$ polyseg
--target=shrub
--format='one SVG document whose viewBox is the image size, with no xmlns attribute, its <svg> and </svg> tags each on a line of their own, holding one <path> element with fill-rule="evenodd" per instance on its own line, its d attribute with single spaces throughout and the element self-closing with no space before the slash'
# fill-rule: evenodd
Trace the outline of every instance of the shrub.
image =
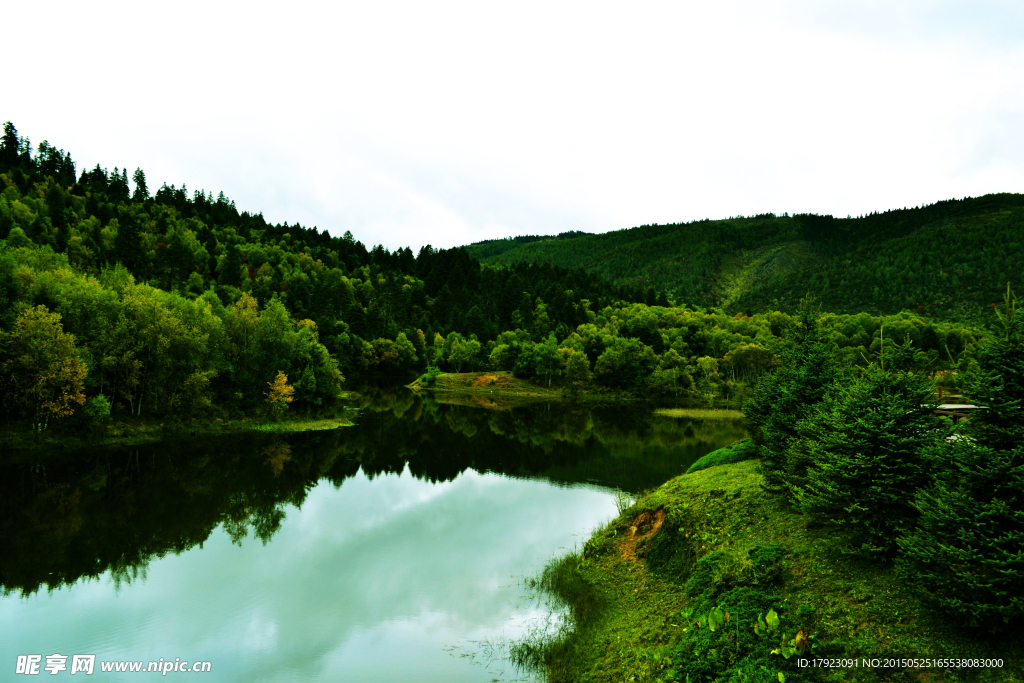
<svg viewBox="0 0 1024 683">
<path fill-rule="evenodd" d="M 751 440 L 747 439 L 733 445 L 715 450 L 705 455 L 695 462 L 686 470 L 687 474 L 715 466 L 729 464 L 757 458 L 759 453 L 757 447 Z"/>
<path fill-rule="evenodd" d="M 748 551 L 749 560 L 753 567 L 754 577 L 754 583 L 765 584 L 778 582 L 782 577 L 784 566 L 784 552 L 780 546 L 770 545 L 768 546 L 755 546 Z"/>
<path fill-rule="evenodd" d="M 111 411 L 111 404 L 105 395 L 101 393 L 87 399 L 83 412 L 88 427 L 92 428 L 96 428 L 108 419 Z"/>
<path fill-rule="evenodd" d="M 728 554 L 718 549 L 697 560 L 692 570 L 691 576 L 685 585 L 685 593 L 692 598 L 698 596 L 713 597 L 717 588 L 716 576 L 723 565 L 728 562 L 729 558 Z"/>
<path fill-rule="evenodd" d="M 770 652 L 780 644 L 777 638 L 756 636 L 752 624 L 762 615 L 766 614 L 778 605 L 777 597 L 750 587 L 742 586 L 729 590 L 717 600 L 703 600 L 686 614 L 690 622 L 701 620 L 702 624 L 678 645 L 672 655 L 672 661 L 683 674 L 679 680 L 688 680 L 692 683 L 718 681 L 741 681 L 757 683 L 778 683 L 778 671 L 785 669 L 787 681 L 791 671 L 797 669 L 795 659 L 786 660 Z M 716 609 L 722 613 L 729 612 L 729 620 L 712 630 L 705 615 Z M 794 632 L 797 627 L 792 627 L 782 633 Z"/>
<path fill-rule="evenodd" d="M 431 365 L 427 367 L 427 372 L 420 377 L 419 382 L 423 385 L 429 387 L 434 385 L 438 376 L 442 373 L 439 367 Z"/>
</svg>

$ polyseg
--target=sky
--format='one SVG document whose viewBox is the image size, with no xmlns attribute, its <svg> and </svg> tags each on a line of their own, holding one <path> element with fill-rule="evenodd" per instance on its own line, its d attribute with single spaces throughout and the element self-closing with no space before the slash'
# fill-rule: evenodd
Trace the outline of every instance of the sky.
<svg viewBox="0 0 1024 683">
<path fill-rule="evenodd" d="M 79 167 L 142 167 L 152 190 L 164 183 L 225 193 L 242 210 L 261 212 L 271 222 L 299 223 L 340 235 L 349 230 L 366 245 L 449 247 L 497 237 L 577 231 L 604 232 L 633 226 L 775 212 L 852 215 L 994 192 L 1024 192 L 1024 2 L 823 2 L 819 0 L 613 3 L 607 2 L 231 2 L 183 0 L 175 3 L 93 2 L 18 3 L 4 9 L 5 86 L 0 97 L 0 120 L 9 120 L 35 145 L 43 139 L 70 152 Z"/>
</svg>

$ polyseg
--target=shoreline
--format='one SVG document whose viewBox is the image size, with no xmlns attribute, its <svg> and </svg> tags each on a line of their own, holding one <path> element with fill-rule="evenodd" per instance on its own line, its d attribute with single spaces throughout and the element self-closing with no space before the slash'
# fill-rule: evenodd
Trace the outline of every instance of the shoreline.
<svg viewBox="0 0 1024 683">
<path fill-rule="evenodd" d="M 528 379 L 519 378 L 509 371 L 480 371 L 459 373 L 440 373 L 431 384 L 424 384 L 422 376 L 405 386 L 414 392 L 444 395 L 493 396 L 502 399 L 512 398 L 543 401 L 640 403 L 665 402 L 690 404 L 683 407 L 658 407 L 653 409 L 657 414 L 669 417 L 707 417 L 737 418 L 743 416 L 737 408 L 741 404 L 740 396 L 716 401 L 714 406 L 710 407 L 704 404 L 696 408 L 698 401 L 689 397 L 649 396 L 638 396 L 629 391 L 590 386 L 580 391 L 569 391 L 561 382 L 547 388 Z"/>
<path fill-rule="evenodd" d="M 44 433 L 36 437 L 29 429 L 8 427 L 0 432 L 0 455 L 53 451 L 74 451 L 94 448 L 123 447 L 137 446 L 175 440 L 259 433 L 284 433 L 333 430 L 354 425 L 348 417 L 320 418 L 301 416 L 274 422 L 266 422 L 248 418 L 228 420 L 215 419 L 209 422 L 181 423 L 145 419 L 141 420 L 121 421 L 105 426 L 104 432 L 82 435 L 65 432 Z"/>
<path fill-rule="evenodd" d="M 794 641 L 799 630 L 811 636 L 805 656 L 849 660 L 931 656 L 931 652 L 957 652 L 960 657 L 1006 660 L 1006 665 L 972 681 L 1024 681 L 1024 635 L 1002 638 L 973 633 L 922 605 L 891 565 L 865 563 L 843 553 L 844 532 L 815 524 L 763 490 L 758 458 L 717 465 L 675 477 L 637 500 L 603 528 L 595 531 L 580 549 L 553 558 L 539 577 L 526 581 L 535 596 L 566 615 L 556 632 L 510 643 L 510 657 L 517 666 L 544 675 L 550 683 L 563 681 L 684 680 L 725 680 L 729 672 L 759 671 L 756 681 L 848 681 L 854 670 L 802 671 L 796 657 L 784 657 L 770 650 Z M 947 672 L 926 669 L 906 670 L 907 680 L 959 682 Z M 752 625 L 772 608 L 778 613 L 778 625 L 768 637 L 756 637 Z M 887 681 L 893 670 L 872 669 L 856 672 L 858 681 Z M 721 618 L 730 611 L 732 623 L 723 627 Z M 728 448 L 704 456 L 712 460 Z"/>
</svg>

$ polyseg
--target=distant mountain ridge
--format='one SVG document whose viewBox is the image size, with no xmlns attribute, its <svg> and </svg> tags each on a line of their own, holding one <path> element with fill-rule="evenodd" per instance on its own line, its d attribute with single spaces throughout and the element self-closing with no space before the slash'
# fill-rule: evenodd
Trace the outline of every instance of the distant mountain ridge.
<svg viewBox="0 0 1024 683">
<path fill-rule="evenodd" d="M 664 290 L 679 303 L 720 307 L 731 313 L 793 309 L 807 292 L 815 294 L 826 309 L 838 312 L 894 313 L 908 308 L 929 316 L 953 319 L 990 319 L 981 312 L 1000 299 L 1008 281 L 1020 285 L 1024 270 L 1024 194 L 1006 193 L 941 201 L 921 207 L 898 209 L 851 218 L 802 214 L 777 216 L 773 214 L 662 225 L 647 225 L 600 234 L 565 233 L 552 237 L 528 236 L 474 243 L 465 249 L 482 262 L 504 265 L 529 262 L 584 269 L 619 283 Z"/>
</svg>

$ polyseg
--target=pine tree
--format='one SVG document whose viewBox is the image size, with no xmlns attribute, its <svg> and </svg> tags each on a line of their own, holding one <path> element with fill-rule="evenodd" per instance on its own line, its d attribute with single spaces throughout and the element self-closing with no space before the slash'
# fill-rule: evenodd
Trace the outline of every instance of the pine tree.
<svg viewBox="0 0 1024 683">
<path fill-rule="evenodd" d="M 15 126 L 9 121 L 4 124 L 3 130 L 2 143 L 0 147 L 0 172 L 5 172 L 13 168 L 18 165 L 19 145 L 19 138 Z"/>
<path fill-rule="evenodd" d="M 918 494 L 915 504 L 921 515 L 917 526 L 898 543 L 905 556 L 900 560 L 900 570 L 927 602 L 966 621 L 970 625 L 991 630 L 999 630 L 1024 621 L 1024 451 L 1020 439 L 1024 420 L 1020 410 L 1024 397 L 1024 321 L 1015 312 L 1015 301 L 1008 287 L 1004 313 L 1000 316 L 1004 332 L 978 354 L 978 370 L 967 381 L 967 395 L 975 401 L 984 400 L 987 407 L 969 420 L 960 438 L 935 448 L 931 454 L 936 474 L 932 485 Z"/>
<path fill-rule="evenodd" d="M 143 277 L 145 268 L 145 255 L 141 241 L 142 231 L 134 215 L 129 212 L 121 211 L 118 230 L 114 242 L 114 254 L 117 260 L 131 272 L 138 277 Z"/>
<path fill-rule="evenodd" d="M 792 498 L 794 489 L 804 485 L 808 461 L 799 451 L 790 447 L 799 437 L 797 426 L 826 395 L 841 373 L 826 339 L 813 298 L 808 297 L 802 302 L 795 326 L 787 332 L 789 343 L 783 353 L 779 369 L 762 379 L 751 396 L 744 404 L 744 411 L 753 442 L 757 445 L 763 462 L 764 486 L 768 491 L 783 493 Z"/>
<path fill-rule="evenodd" d="M 912 495 L 928 483 L 928 470 L 921 451 L 944 435 L 942 420 L 933 415 L 931 382 L 925 375 L 912 372 L 888 372 L 873 364 L 862 375 L 836 387 L 799 427 L 809 463 L 806 483 L 794 490 L 798 507 L 806 513 L 818 516 L 850 533 L 861 552 L 888 557 L 895 555 L 897 535 L 917 517 Z"/>
<path fill-rule="evenodd" d="M 149 191 L 146 182 L 145 175 L 141 168 L 137 168 L 133 175 L 133 181 L 135 184 L 135 189 L 131 200 L 138 202 L 144 201 L 149 198 Z"/>
<path fill-rule="evenodd" d="M 241 253 L 237 245 L 233 244 L 227 247 L 225 256 L 218 269 L 217 278 L 218 284 L 222 285 L 239 286 L 242 281 L 242 269 L 243 265 Z"/>
</svg>

